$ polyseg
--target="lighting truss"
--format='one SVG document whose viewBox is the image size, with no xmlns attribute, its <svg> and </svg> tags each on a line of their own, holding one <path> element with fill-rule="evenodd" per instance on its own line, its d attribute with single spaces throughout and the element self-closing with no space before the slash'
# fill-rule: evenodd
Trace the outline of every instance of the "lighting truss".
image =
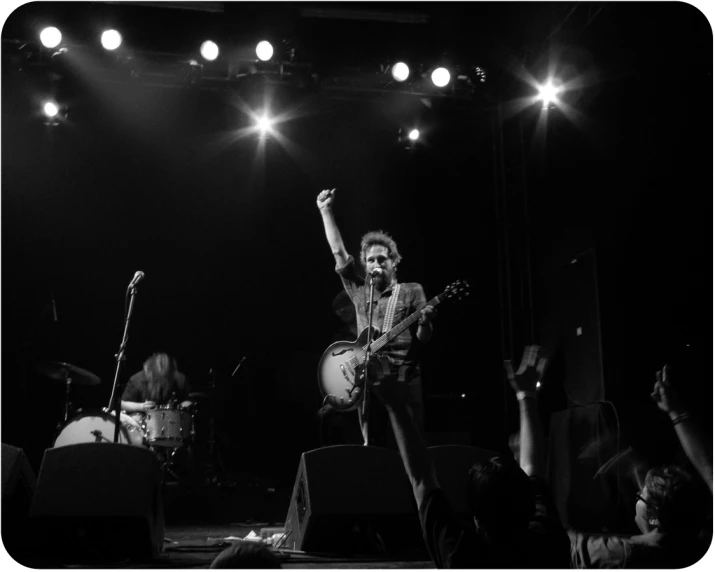
<svg viewBox="0 0 715 572">
<path fill-rule="evenodd" d="M 397 82 L 378 68 L 368 71 L 347 67 L 319 71 L 309 62 L 283 61 L 261 61 L 257 59 L 241 59 L 206 61 L 202 58 L 184 54 L 137 50 L 123 54 L 99 53 L 96 46 L 66 44 L 67 51 L 85 60 L 84 70 L 98 81 L 119 82 L 138 82 L 148 87 L 187 88 L 212 91 L 239 88 L 248 81 L 259 79 L 267 84 L 318 89 L 327 96 L 364 98 L 384 94 L 403 94 L 429 98 L 461 99 L 465 100 L 490 98 L 483 83 L 463 74 L 455 73 L 450 85 L 443 89 L 434 88 L 427 74 L 416 74 L 405 82 Z M 46 52 L 32 54 L 31 43 L 3 39 L 3 58 L 17 56 L 18 50 L 25 50 L 24 59 L 31 60 L 37 67 L 48 66 L 50 58 Z"/>
</svg>

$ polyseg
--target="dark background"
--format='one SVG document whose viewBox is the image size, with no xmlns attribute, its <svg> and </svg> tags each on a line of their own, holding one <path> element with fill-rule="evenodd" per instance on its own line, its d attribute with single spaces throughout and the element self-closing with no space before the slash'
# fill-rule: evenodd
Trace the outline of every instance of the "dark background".
<svg viewBox="0 0 715 572">
<path fill-rule="evenodd" d="M 400 53 L 464 58 L 488 69 L 489 91 L 468 103 L 437 98 L 429 108 L 420 98 L 387 93 L 369 98 L 318 90 L 306 94 L 278 86 L 269 90 L 273 111 L 292 114 L 262 146 L 255 135 L 237 136 L 251 122 L 239 105 L 259 106 L 264 93 L 143 88 L 128 84 L 101 84 L 86 76 L 75 92 L 66 124 L 46 127 L 37 112 L 42 83 L 11 65 L 10 44 L 3 44 L 2 131 L 2 441 L 25 448 L 36 468 L 62 417 L 62 387 L 32 372 L 37 360 L 59 360 L 90 370 L 102 379 L 100 386 L 76 389 L 74 405 L 86 409 L 107 406 L 123 329 L 125 290 L 136 269 L 147 273 L 138 291 L 122 379 L 136 372 L 149 354 L 163 350 L 175 356 L 196 387 L 208 384 L 213 371 L 220 406 L 215 411 L 227 466 L 292 483 L 300 453 L 319 446 L 317 361 L 339 326 L 330 305 L 340 288 L 314 199 L 322 188 L 338 188 L 335 212 L 349 251 L 356 253 L 362 233 L 382 227 L 394 236 L 404 257 L 399 278 L 422 283 L 429 298 L 460 277 L 472 285 L 472 297 L 440 312 L 434 339 L 424 354 L 427 429 L 431 432 L 468 432 L 474 445 L 498 448 L 515 429 L 514 404 L 505 398 L 501 359 L 520 355 L 529 335 L 516 335 L 505 344 L 504 274 L 497 250 L 502 236 L 495 183 L 495 101 L 509 103 L 534 91 L 510 73 L 517 61 L 540 79 L 551 54 L 560 57 L 562 71 L 592 80 L 566 97 L 574 113 L 550 109 L 546 124 L 537 104 L 506 120 L 523 128 L 529 223 L 516 208 L 508 232 L 530 237 L 535 332 L 542 337 L 563 321 L 565 301 L 597 288 L 605 399 L 614 402 L 625 435 L 656 460 L 674 455 L 671 434 L 649 399 L 656 368 L 669 360 L 682 366 L 682 382 L 712 427 L 712 33 L 706 18 L 690 5 L 671 3 L 515 3 L 321 4 L 325 6 L 427 14 L 427 24 L 300 17 L 300 6 L 275 3 L 227 3 L 221 13 L 134 6 L 45 3 L 18 7 L 3 27 L 3 40 L 28 38 L 49 15 L 77 42 L 90 42 L 89 31 L 110 20 L 123 30 L 127 47 L 184 53 L 210 32 L 233 38 L 234 46 L 249 45 L 262 33 L 299 39 L 301 57 L 312 60 L 319 71 L 365 67 Z M 546 425 L 552 412 L 572 405 L 564 394 L 564 373 L 555 368 L 541 404 Z M 411 152 L 397 142 L 397 132 L 421 111 L 428 139 Z M 590 248 L 597 253 L 597 266 L 573 279 L 566 263 Z M 523 264 L 511 278 L 517 290 L 527 283 Z M 52 320 L 52 293 L 59 320 Z M 510 138 L 505 152 L 518 148 Z"/>
</svg>

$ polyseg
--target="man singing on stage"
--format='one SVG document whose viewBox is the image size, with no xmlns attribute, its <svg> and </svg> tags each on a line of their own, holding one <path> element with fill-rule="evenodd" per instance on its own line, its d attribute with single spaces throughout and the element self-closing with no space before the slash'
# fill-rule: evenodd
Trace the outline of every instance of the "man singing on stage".
<svg viewBox="0 0 715 572">
<path fill-rule="evenodd" d="M 420 366 L 418 359 L 419 345 L 426 342 L 432 337 L 435 311 L 431 305 L 426 305 L 426 298 L 422 286 L 417 283 L 397 283 L 397 266 L 401 259 L 395 241 L 384 231 L 373 231 L 364 235 L 361 242 L 360 262 L 366 275 L 374 277 L 373 328 L 381 332 L 387 331 L 416 311 L 422 311 L 417 323 L 406 329 L 380 350 L 380 355 L 388 357 L 391 374 L 397 376 L 397 382 L 407 384 L 408 406 L 419 427 L 423 428 L 423 407 Z M 335 189 L 322 191 L 317 198 L 317 205 L 322 216 L 327 240 L 336 261 L 336 271 L 340 276 L 345 290 L 355 307 L 359 333 L 368 327 L 370 318 L 368 314 L 370 286 L 358 272 L 354 257 L 347 252 L 332 211 Z M 368 419 L 364 419 L 360 408 L 358 412 L 365 445 L 384 445 L 389 424 L 383 407 L 378 400 L 370 399 Z"/>
</svg>

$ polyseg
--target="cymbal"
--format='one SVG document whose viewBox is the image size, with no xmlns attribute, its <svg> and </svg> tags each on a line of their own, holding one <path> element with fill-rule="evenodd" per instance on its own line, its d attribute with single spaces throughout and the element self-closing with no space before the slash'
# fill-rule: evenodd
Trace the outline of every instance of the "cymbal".
<svg viewBox="0 0 715 572">
<path fill-rule="evenodd" d="M 205 399 L 210 397 L 209 393 L 205 392 L 190 392 L 188 395 L 189 399 Z"/>
<path fill-rule="evenodd" d="M 93 386 L 101 383 L 101 379 L 97 376 L 89 371 L 67 363 L 61 362 L 41 362 L 35 365 L 35 370 L 39 373 L 56 381 L 65 382 L 68 378 L 77 385 L 86 386 Z"/>
</svg>

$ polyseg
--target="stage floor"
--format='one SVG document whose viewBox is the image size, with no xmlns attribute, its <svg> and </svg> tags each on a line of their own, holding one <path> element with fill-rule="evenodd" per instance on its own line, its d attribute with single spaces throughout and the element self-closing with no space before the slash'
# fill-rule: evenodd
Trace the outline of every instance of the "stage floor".
<svg viewBox="0 0 715 572">
<path fill-rule="evenodd" d="M 225 526 L 195 525 L 167 526 L 165 534 L 165 551 L 154 563 L 141 563 L 153 568 L 206 568 L 221 551 L 238 540 L 231 540 L 232 537 L 242 538 L 254 531 L 257 535 L 268 523 L 256 523 L 252 525 L 238 524 Z M 386 558 L 384 555 L 343 557 L 335 555 L 322 554 L 318 555 L 281 549 L 277 550 L 284 568 L 300 568 L 395 569 L 436 568 L 431 561 L 407 561 Z M 281 522 L 274 525 L 279 527 Z"/>
<path fill-rule="evenodd" d="M 165 529 L 163 552 L 152 560 L 123 560 L 115 562 L 71 563 L 66 564 L 37 559 L 39 554 L 20 559 L 20 563 L 30 568 L 43 569 L 60 569 L 64 568 L 81 569 L 207 569 L 219 553 L 236 542 L 249 542 L 243 539 L 253 531 L 260 535 L 260 528 L 265 527 L 266 523 L 237 523 L 229 525 L 198 524 L 194 525 L 167 525 Z M 298 551 L 277 549 L 276 553 L 279 557 L 283 568 L 371 569 L 413 569 L 436 568 L 431 561 L 419 560 L 411 560 L 383 555 L 353 555 L 347 556 L 327 554 L 311 554 Z"/>
<path fill-rule="evenodd" d="M 262 529 L 283 529 L 290 499 L 289 489 L 278 488 L 267 494 L 262 482 L 253 487 L 241 482 L 233 488 L 166 486 L 163 496 L 165 522 L 163 551 L 153 560 L 124 560 L 109 562 L 53 562 L 48 560 L 48 550 L 42 548 L 41 534 L 32 534 L 32 547 L 19 560 L 25 567 L 41 569 L 75 568 L 84 569 L 175 569 L 208 568 L 219 553 L 236 542 L 250 542 L 242 539 L 251 534 L 261 536 Z M 347 555 L 323 553 L 315 554 L 278 548 L 276 552 L 284 568 L 409 569 L 435 567 L 426 554 L 417 553 L 406 556 L 379 554 L 362 555 L 354 554 Z"/>
</svg>

